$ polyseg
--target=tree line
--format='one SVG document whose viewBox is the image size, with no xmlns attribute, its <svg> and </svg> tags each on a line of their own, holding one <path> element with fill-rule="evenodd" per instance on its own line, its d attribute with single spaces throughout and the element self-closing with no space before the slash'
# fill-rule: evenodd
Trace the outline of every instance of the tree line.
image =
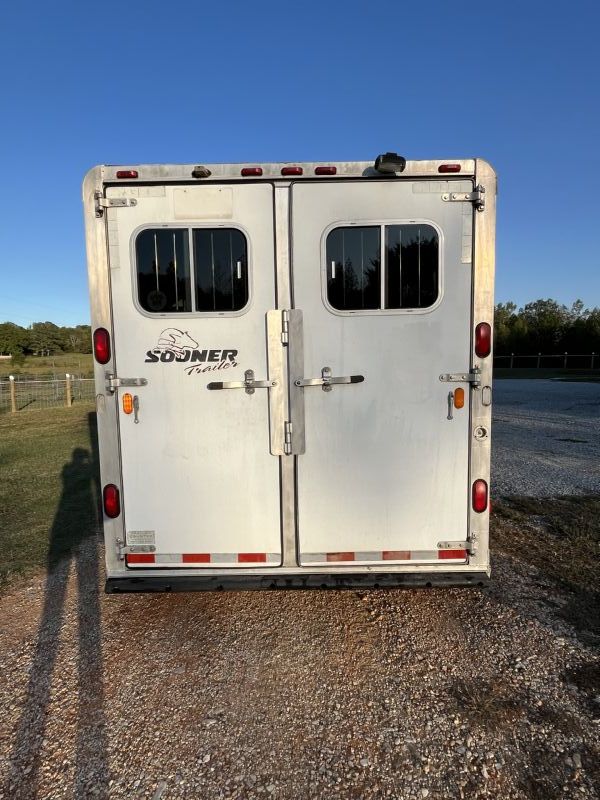
<svg viewBox="0 0 600 800">
<path fill-rule="evenodd" d="M 92 353 L 91 329 L 90 325 L 78 325 L 74 327 L 58 326 L 50 321 L 33 323 L 30 327 L 23 327 L 11 322 L 0 323 L 0 355 L 11 355 L 16 362 L 21 361 L 25 356 L 32 355 L 47 356 L 62 353 Z"/>
<path fill-rule="evenodd" d="M 499 355 L 515 354 L 593 353 L 600 353 L 600 307 L 586 308 L 581 300 L 576 300 L 570 308 L 551 299 L 539 299 L 519 308 L 514 302 L 498 303 L 495 308 L 494 352 Z M 73 327 L 58 326 L 50 321 L 33 323 L 30 327 L 23 327 L 11 322 L 0 323 L 0 354 L 7 354 L 18 360 L 28 355 L 52 355 L 71 352 L 90 353 L 92 349 L 90 326 L 84 324 Z"/>
</svg>

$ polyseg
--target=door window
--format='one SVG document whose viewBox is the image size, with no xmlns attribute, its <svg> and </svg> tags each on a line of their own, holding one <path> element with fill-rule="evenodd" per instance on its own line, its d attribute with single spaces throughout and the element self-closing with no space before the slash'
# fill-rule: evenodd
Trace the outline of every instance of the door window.
<svg viewBox="0 0 600 800">
<path fill-rule="evenodd" d="M 422 309 L 432 306 L 439 296 L 439 235 L 432 225 L 411 223 L 379 226 L 351 226 L 335 228 L 328 234 L 326 244 L 327 272 L 327 299 L 332 308 L 343 311 L 410 309 Z"/>
<path fill-rule="evenodd" d="M 144 311 L 157 314 L 238 312 L 247 305 L 249 296 L 248 265 L 248 247 L 245 235 L 238 229 L 217 228 L 213 229 L 160 228 L 141 230 L 135 241 L 138 301 Z"/>
</svg>

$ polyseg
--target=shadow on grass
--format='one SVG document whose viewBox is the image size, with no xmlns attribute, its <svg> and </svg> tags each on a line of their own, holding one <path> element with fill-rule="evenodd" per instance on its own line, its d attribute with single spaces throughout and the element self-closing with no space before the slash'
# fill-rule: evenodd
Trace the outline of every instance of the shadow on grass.
<svg viewBox="0 0 600 800">
<path fill-rule="evenodd" d="M 77 621 L 78 625 L 77 686 L 72 688 L 77 698 L 77 729 L 76 733 L 73 796 L 79 798 L 107 798 L 109 782 L 104 704 L 99 587 L 99 543 L 98 532 L 101 521 L 96 414 L 91 412 L 88 417 L 91 450 L 76 447 L 62 471 L 62 492 L 52 527 L 47 558 L 47 576 L 43 606 L 24 707 L 16 729 L 9 771 L 4 786 L 4 796 L 13 800 L 29 800 L 38 796 L 39 775 L 43 743 L 48 718 L 52 687 L 65 613 L 65 604 L 69 574 L 74 567 L 77 580 Z M 55 771 L 62 767 L 56 763 Z"/>
</svg>

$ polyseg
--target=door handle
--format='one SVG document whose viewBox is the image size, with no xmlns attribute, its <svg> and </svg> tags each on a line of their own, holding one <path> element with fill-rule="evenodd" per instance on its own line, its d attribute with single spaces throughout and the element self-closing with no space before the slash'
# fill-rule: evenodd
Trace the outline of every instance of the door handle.
<svg viewBox="0 0 600 800">
<path fill-rule="evenodd" d="M 254 374 L 254 370 L 246 370 L 244 374 L 244 381 L 236 381 L 212 382 L 207 385 L 207 389 L 211 390 L 234 389 L 244 389 L 247 394 L 253 394 L 256 388 L 269 388 L 277 386 L 277 381 L 265 380 L 255 380 Z"/>
<path fill-rule="evenodd" d="M 324 391 L 331 391 L 334 384 L 352 384 L 364 382 L 364 375 L 339 376 L 337 377 L 332 376 L 332 371 L 330 367 L 323 367 L 321 373 L 321 378 L 305 378 L 295 379 L 294 384 L 299 387 L 321 386 Z"/>
</svg>

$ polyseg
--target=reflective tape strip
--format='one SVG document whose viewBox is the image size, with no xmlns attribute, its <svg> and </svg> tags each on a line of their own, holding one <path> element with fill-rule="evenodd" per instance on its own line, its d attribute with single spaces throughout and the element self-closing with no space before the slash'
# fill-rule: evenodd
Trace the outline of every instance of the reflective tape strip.
<svg viewBox="0 0 600 800">
<path fill-rule="evenodd" d="M 399 551 L 387 550 L 385 551 L 313 553 L 305 553 L 301 555 L 301 564 L 347 563 L 382 562 L 431 561 L 435 562 L 441 559 L 448 560 L 467 560 L 467 550 L 443 550 L 421 551 Z"/>
<path fill-rule="evenodd" d="M 452 559 L 456 559 L 465 560 L 467 556 L 467 551 L 463 549 L 456 549 L 452 550 L 438 550 L 438 558 L 442 560 Z"/>
<path fill-rule="evenodd" d="M 216 566 L 225 566 L 232 567 L 239 564 L 248 565 L 268 564 L 277 565 L 281 563 L 281 555 L 276 553 L 186 553 L 182 554 L 168 553 L 144 554 L 127 554 L 126 559 L 127 565 L 159 564 L 163 566 L 169 566 L 178 567 L 210 564 Z"/>
</svg>

